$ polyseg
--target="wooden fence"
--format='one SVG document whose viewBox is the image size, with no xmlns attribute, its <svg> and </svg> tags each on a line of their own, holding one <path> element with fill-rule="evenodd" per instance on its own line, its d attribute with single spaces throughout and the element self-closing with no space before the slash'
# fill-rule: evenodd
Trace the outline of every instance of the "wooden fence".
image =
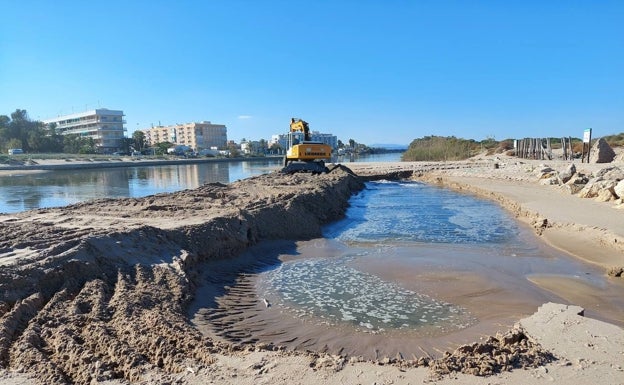
<svg viewBox="0 0 624 385">
<path fill-rule="evenodd" d="M 553 160 L 553 153 L 551 143 L 551 138 L 523 138 L 515 141 L 515 153 L 517 157 L 528 159 L 537 159 L 541 160 L 544 159 Z M 573 153 L 571 143 L 571 138 L 561 138 L 562 158 L 565 160 L 571 160 L 573 157 Z"/>
</svg>

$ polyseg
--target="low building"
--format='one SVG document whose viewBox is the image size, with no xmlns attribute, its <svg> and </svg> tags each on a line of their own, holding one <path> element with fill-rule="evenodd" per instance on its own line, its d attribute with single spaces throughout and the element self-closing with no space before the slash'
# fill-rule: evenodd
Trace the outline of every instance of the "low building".
<svg viewBox="0 0 624 385">
<path fill-rule="evenodd" d="M 338 140 L 336 135 L 331 134 L 327 134 L 321 133 L 317 131 L 313 131 L 309 134 L 312 141 L 321 142 L 330 146 L 333 150 L 337 149 L 338 144 Z M 283 150 L 288 148 L 288 134 L 281 134 L 279 135 L 273 135 L 271 139 L 270 144 L 278 143 Z M 299 141 L 303 141 L 304 135 L 302 132 L 297 132 L 292 134 L 295 135 Z"/>
<path fill-rule="evenodd" d="M 316 131 L 311 132 L 311 137 L 312 141 L 316 141 L 324 143 L 331 146 L 332 149 L 336 149 L 338 146 L 338 140 L 336 135 L 330 134 L 321 133 Z"/>
<path fill-rule="evenodd" d="M 196 151 L 200 151 L 204 149 L 209 149 L 215 147 L 221 149 L 226 148 L 227 144 L 227 129 L 225 125 L 217 124 L 213 124 L 208 121 L 196 122 L 166 126 L 158 126 L 142 130 L 145 134 L 146 141 L 151 147 L 159 143 L 168 142 L 174 144 L 187 146 Z"/>
<path fill-rule="evenodd" d="M 117 151 L 121 148 L 126 129 L 123 125 L 127 122 L 123 119 L 124 113 L 120 110 L 111 110 L 103 108 L 73 114 L 61 116 L 55 118 L 43 120 L 43 123 L 49 127 L 55 124 L 56 128 L 56 133 L 63 135 L 75 134 L 84 137 L 88 137 L 94 140 L 97 152 L 102 153 L 111 153 Z"/>
<path fill-rule="evenodd" d="M 247 155 L 251 155 L 266 154 L 267 150 L 267 142 L 263 140 L 257 141 L 249 141 L 245 140 L 240 142 L 240 149 L 243 154 Z"/>
</svg>

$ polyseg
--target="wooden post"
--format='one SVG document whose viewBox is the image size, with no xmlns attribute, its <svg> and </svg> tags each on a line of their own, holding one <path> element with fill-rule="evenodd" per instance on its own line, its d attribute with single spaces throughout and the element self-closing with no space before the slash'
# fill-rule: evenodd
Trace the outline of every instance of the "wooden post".
<svg viewBox="0 0 624 385">
<path fill-rule="evenodd" d="M 532 143 L 532 159 L 539 159 L 538 156 L 538 140 L 535 138 L 533 138 Z"/>
<path fill-rule="evenodd" d="M 550 137 L 548 137 L 547 139 L 546 137 L 547 152 L 547 156 L 549 160 L 552 160 L 552 150 Z"/>
<path fill-rule="evenodd" d="M 591 162 L 590 161 L 591 138 L 591 136 L 592 130 L 593 129 L 589 128 L 584 130 L 583 142 L 582 157 L 582 163 L 584 162 L 585 156 L 585 145 L 587 142 L 587 163 Z"/>
<path fill-rule="evenodd" d="M 587 163 L 591 162 L 590 161 L 591 142 L 591 127 L 589 130 L 588 151 L 587 149 Z"/>
</svg>

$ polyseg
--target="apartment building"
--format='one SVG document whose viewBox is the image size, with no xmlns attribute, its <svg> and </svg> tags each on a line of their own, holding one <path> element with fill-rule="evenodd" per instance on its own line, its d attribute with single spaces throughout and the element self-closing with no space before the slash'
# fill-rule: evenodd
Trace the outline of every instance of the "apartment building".
<svg viewBox="0 0 624 385">
<path fill-rule="evenodd" d="M 141 130 L 145 133 L 146 140 L 151 147 L 158 143 L 169 142 L 178 145 L 184 145 L 189 147 L 196 151 L 213 148 L 222 149 L 226 148 L 227 142 L 227 129 L 225 125 L 218 124 L 214 124 L 209 121 L 204 121 L 166 126 L 159 126 Z"/>
<path fill-rule="evenodd" d="M 42 122 L 49 126 L 55 124 L 57 133 L 64 135 L 75 134 L 84 137 L 89 137 L 93 139 L 95 143 L 97 152 L 102 153 L 111 153 L 117 151 L 121 148 L 126 129 L 123 111 L 119 110 L 110 110 L 105 108 L 101 108 L 44 120 Z"/>
</svg>

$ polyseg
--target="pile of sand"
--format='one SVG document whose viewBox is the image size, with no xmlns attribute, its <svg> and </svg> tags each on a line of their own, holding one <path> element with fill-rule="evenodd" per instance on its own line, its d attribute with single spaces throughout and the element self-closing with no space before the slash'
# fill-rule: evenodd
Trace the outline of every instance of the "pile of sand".
<svg viewBox="0 0 624 385">
<path fill-rule="evenodd" d="M 210 184 L 196 189 L 135 199 L 105 199 L 59 208 L 38 210 L 0 217 L 0 290 L 3 294 L 0 304 L 0 363 L 4 368 L 34 375 L 41 384 L 86 383 L 118 378 L 133 382 L 155 376 L 160 380 L 185 371 L 187 367 L 203 367 L 212 364 L 214 352 L 227 352 L 230 347 L 211 342 L 189 325 L 185 315 L 185 306 L 192 297 L 197 264 L 208 259 L 229 258 L 263 239 L 307 238 L 320 235 L 321 226 L 342 216 L 352 193 L 362 187 L 361 180 L 339 169 L 326 176 L 272 174 L 248 179 L 228 185 Z"/>
</svg>

